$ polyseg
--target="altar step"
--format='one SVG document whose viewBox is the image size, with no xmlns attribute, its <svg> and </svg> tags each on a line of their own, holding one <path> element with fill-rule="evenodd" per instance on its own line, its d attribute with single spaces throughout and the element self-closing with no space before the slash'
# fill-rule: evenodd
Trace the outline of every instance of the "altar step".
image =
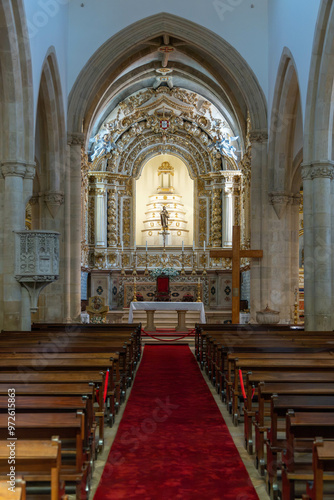
<svg viewBox="0 0 334 500">
<path fill-rule="evenodd" d="M 176 326 L 178 322 L 178 317 L 176 311 L 162 311 L 156 310 L 154 316 L 154 323 L 157 329 L 165 329 L 163 330 L 171 329 L 173 330 Z M 200 323 L 200 311 L 188 311 L 186 314 L 186 325 L 188 329 L 194 329 L 196 323 Z M 133 323 L 141 323 L 143 328 L 145 328 L 146 322 L 146 311 L 134 311 Z M 128 312 L 124 312 L 122 319 L 122 323 L 128 323 Z"/>
</svg>

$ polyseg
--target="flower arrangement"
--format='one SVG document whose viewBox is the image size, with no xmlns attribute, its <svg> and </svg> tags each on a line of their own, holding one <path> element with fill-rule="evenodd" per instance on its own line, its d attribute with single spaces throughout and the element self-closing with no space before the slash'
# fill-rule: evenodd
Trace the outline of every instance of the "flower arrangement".
<svg viewBox="0 0 334 500">
<path fill-rule="evenodd" d="M 166 267 L 167 268 L 159 268 L 153 269 L 150 273 L 153 278 L 157 278 L 159 276 L 163 274 L 167 276 L 172 277 L 177 276 L 179 273 L 180 272 L 175 269 Z"/>
</svg>

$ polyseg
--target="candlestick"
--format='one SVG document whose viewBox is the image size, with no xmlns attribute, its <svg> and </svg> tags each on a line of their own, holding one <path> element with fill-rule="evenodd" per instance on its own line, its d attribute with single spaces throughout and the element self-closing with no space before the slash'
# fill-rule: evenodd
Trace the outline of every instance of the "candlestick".
<svg viewBox="0 0 334 500">
<path fill-rule="evenodd" d="M 134 284 L 133 282 L 134 293 L 133 302 L 137 302 L 136 293 L 136 277 L 134 277 Z"/>
<path fill-rule="evenodd" d="M 197 290 L 197 302 L 201 302 L 201 294 L 200 287 L 201 287 L 200 283 L 200 279 L 198 279 Z"/>
<path fill-rule="evenodd" d="M 184 242 L 182 239 L 182 253 L 184 250 Z"/>
<path fill-rule="evenodd" d="M 206 246 L 205 240 L 204 239 L 203 248 L 205 252 Z"/>
<path fill-rule="evenodd" d="M 196 259 L 195 254 L 194 247 L 193 249 L 193 264 L 192 273 L 190 274 L 195 275 L 196 275 L 195 264 L 196 264 L 195 259 Z"/>
<path fill-rule="evenodd" d="M 146 240 L 146 253 L 148 249 L 148 245 Z"/>
<path fill-rule="evenodd" d="M 147 275 L 149 274 L 148 267 L 148 253 L 146 248 L 146 266 L 145 268 L 144 275 L 148 276 Z"/>
<path fill-rule="evenodd" d="M 184 252 L 182 249 L 182 256 L 181 265 L 182 265 L 180 273 L 181 275 L 185 275 L 184 262 Z"/>
<path fill-rule="evenodd" d="M 193 240 L 193 252 L 195 249 L 195 242 Z"/>
</svg>

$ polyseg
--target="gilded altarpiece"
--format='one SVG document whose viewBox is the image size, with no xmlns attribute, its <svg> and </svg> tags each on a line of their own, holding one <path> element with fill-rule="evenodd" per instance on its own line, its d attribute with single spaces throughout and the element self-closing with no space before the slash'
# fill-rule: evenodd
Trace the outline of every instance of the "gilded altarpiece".
<svg viewBox="0 0 334 500">
<path fill-rule="evenodd" d="M 144 273 L 151 269 L 171 267 L 184 272 L 174 282 L 185 282 L 189 277 L 193 282 L 195 274 L 200 277 L 203 290 L 203 299 L 207 307 L 214 309 L 224 307 L 229 308 L 229 279 L 232 262 L 228 259 L 209 259 L 209 249 L 213 247 L 231 246 L 232 240 L 232 227 L 235 223 L 241 226 L 241 243 L 244 248 L 248 248 L 250 243 L 250 208 L 249 203 L 251 150 L 249 146 L 238 162 L 218 152 L 212 145 L 213 137 L 219 133 L 215 120 L 211 119 L 209 106 L 201 108 L 191 92 L 170 89 L 161 91 L 157 90 L 138 96 L 133 101 L 129 98 L 121 103 L 113 119 L 103 125 L 104 134 L 108 136 L 113 146 L 89 161 L 86 153 L 82 151 L 82 265 L 93 273 L 104 273 L 109 276 L 109 285 L 104 282 L 102 294 L 107 294 L 110 309 L 117 309 L 124 306 L 124 287 L 126 282 L 133 282 L 133 270 L 139 273 L 144 281 L 152 279 Z M 147 252 L 144 246 L 135 247 L 135 182 L 139 177 L 143 167 L 149 159 L 158 154 L 178 155 L 184 161 L 194 182 L 194 249 L 188 248 L 182 253 L 180 248 L 171 247 L 164 249 L 150 246 Z M 160 124 L 162 116 L 169 122 L 169 129 L 162 132 Z M 249 263 L 245 260 L 242 264 L 246 268 Z"/>
</svg>

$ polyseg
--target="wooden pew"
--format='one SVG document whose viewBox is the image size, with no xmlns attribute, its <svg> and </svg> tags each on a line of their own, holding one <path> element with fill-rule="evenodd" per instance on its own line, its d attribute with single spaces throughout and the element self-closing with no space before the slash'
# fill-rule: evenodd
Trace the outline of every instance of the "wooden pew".
<svg viewBox="0 0 334 500">
<path fill-rule="evenodd" d="M 326 440 L 325 441 L 321 438 L 316 438 L 313 444 L 313 456 L 312 461 L 313 467 L 313 482 L 308 482 L 307 489 L 307 494 L 303 496 L 303 500 L 324 500 L 324 481 L 329 481 L 334 482 L 334 442 Z M 334 490 L 334 487 L 331 488 L 331 494 Z"/>
<path fill-rule="evenodd" d="M 262 475 L 264 474 L 265 467 L 264 454 L 265 434 L 270 426 L 270 421 L 266 426 L 265 417 L 265 403 L 270 402 L 273 394 L 284 395 L 303 395 L 307 394 L 312 395 L 334 395 L 334 383 L 326 381 L 326 372 L 324 373 L 315 373 L 314 381 L 310 382 L 302 381 L 293 382 L 293 381 L 265 383 L 261 382 L 258 387 L 259 408 L 256 414 L 255 427 L 255 433 L 256 437 L 255 442 L 256 446 L 255 453 L 255 460 L 256 466 L 258 466 Z M 275 439 L 275 429 L 273 429 L 271 435 L 272 439 Z M 274 460 L 274 455 L 273 454 L 271 458 L 271 464 Z M 270 452 L 274 454 L 274 446 Z"/>
<path fill-rule="evenodd" d="M 8 482 L 7 484 L 8 477 L 1 479 L 0 475 L 0 500 L 26 500 L 26 482 L 21 478 L 17 477 L 15 481 L 15 490 L 9 492 L 8 489 Z M 68 500 L 64 498 L 66 497 L 62 497 L 62 500 Z"/>
<path fill-rule="evenodd" d="M 277 496 L 278 487 L 277 476 L 277 471 L 280 465 L 278 458 L 286 446 L 286 438 L 285 433 L 279 440 L 278 435 L 279 431 L 285 430 L 285 426 L 280 428 L 280 419 L 284 419 L 285 424 L 286 413 L 291 409 L 296 412 L 334 412 L 334 390 L 332 394 L 319 394 L 319 388 L 309 387 L 306 395 L 306 389 L 304 394 L 274 394 L 271 399 L 271 408 L 270 427 L 268 430 L 266 467 L 267 471 L 267 488 L 269 493 L 273 492 L 273 497 Z"/>
<path fill-rule="evenodd" d="M 271 395 L 276 392 L 286 391 L 289 393 L 298 389 L 301 393 L 305 393 L 305 387 L 302 383 L 310 383 L 317 384 L 315 387 L 322 389 L 318 384 L 324 385 L 330 389 L 330 382 L 334 388 L 334 372 L 302 372 L 286 371 L 283 373 L 257 371 L 247 372 L 245 385 L 246 399 L 244 402 L 244 431 L 245 447 L 251 455 L 253 450 L 252 423 L 257 412 L 257 425 L 256 432 L 265 427 L 264 419 L 266 415 L 265 408 L 266 401 L 270 403 Z M 257 437 L 256 443 L 263 441 L 262 437 Z M 253 401 L 253 394 L 257 399 L 257 406 Z M 267 385 L 272 382 L 277 385 Z M 261 384 L 261 391 L 257 390 Z M 299 394 L 298 391 L 293 393 Z"/>
<path fill-rule="evenodd" d="M 22 440 L 28 440 L 51 439 L 53 435 L 58 435 L 62 444 L 62 452 L 65 452 L 65 444 L 70 446 L 66 451 L 66 455 L 71 454 L 75 463 L 65 464 L 62 460 L 60 471 L 60 479 L 65 482 L 71 482 L 75 484 L 76 490 L 77 500 L 82 500 L 86 498 L 87 482 L 89 472 L 88 465 L 85 461 L 84 448 L 84 416 L 81 411 L 75 414 L 66 412 L 62 413 L 17 413 L 15 417 L 15 436 L 18 442 Z M 8 427 L 8 415 L 0 413 L 0 428 L 4 433 Z M 72 447 L 74 442 L 74 450 Z M 42 467 L 39 463 L 38 467 Z"/>
<path fill-rule="evenodd" d="M 10 442 L 8 440 L 0 441 L 0 476 L 7 476 L 10 466 L 8 462 L 10 450 L 12 450 L 13 456 L 15 456 L 15 475 L 23 475 L 26 482 L 49 482 L 50 486 L 51 500 L 59 500 L 60 488 L 61 449 L 61 443 L 58 437 L 55 437 L 50 440 L 27 440 L 21 439 L 16 441 Z M 7 485 L 7 495 L 3 498 L 24 498 L 25 494 L 21 496 L 19 491 L 13 491 L 8 492 L 8 482 Z M 13 443 L 11 447 L 7 447 L 9 443 Z M 17 489 L 14 479 L 14 489 Z M 15 493 L 20 496 L 15 497 Z"/>
<path fill-rule="evenodd" d="M 239 369 L 243 372 L 254 370 L 260 370 L 269 372 L 274 371 L 284 373 L 284 371 L 306 371 L 315 372 L 320 371 L 329 372 L 334 370 L 334 359 L 321 359 L 317 360 L 313 359 L 303 359 L 301 355 L 298 359 L 296 354 L 295 359 L 290 360 L 280 359 L 260 359 L 239 359 L 237 358 L 232 361 L 233 365 L 233 373 L 238 375 Z M 233 421 L 235 425 L 238 425 L 239 415 L 238 401 L 241 394 L 239 389 L 240 385 L 238 376 L 234 376 L 232 394 L 232 411 Z"/>
<path fill-rule="evenodd" d="M 11 340 L 10 342 L 0 342 L 0 353 L 13 353 L 17 354 L 27 352 L 40 352 L 43 358 L 62 353 L 80 353 L 84 354 L 101 353 L 105 356 L 106 352 L 114 352 L 118 359 L 115 359 L 114 372 L 116 391 L 116 402 L 118 407 L 120 402 L 125 396 L 126 388 L 131 385 L 133 378 L 136 365 L 139 359 L 136 353 L 135 357 L 131 342 L 104 339 L 92 338 L 84 338 L 68 339 L 64 342 L 56 336 L 52 341 L 36 336 L 20 341 Z"/>
<path fill-rule="evenodd" d="M 296 461 L 296 455 L 297 451 L 310 452 L 312 451 L 313 440 L 320 435 L 327 439 L 334 439 L 334 413 L 296 413 L 289 411 L 286 418 L 286 426 L 287 444 L 286 449 L 282 455 L 283 464 L 282 475 L 282 500 L 294 500 L 295 496 L 295 482 L 300 481 L 305 482 L 313 479 L 312 465 L 304 462 L 300 464 Z"/>
</svg>

